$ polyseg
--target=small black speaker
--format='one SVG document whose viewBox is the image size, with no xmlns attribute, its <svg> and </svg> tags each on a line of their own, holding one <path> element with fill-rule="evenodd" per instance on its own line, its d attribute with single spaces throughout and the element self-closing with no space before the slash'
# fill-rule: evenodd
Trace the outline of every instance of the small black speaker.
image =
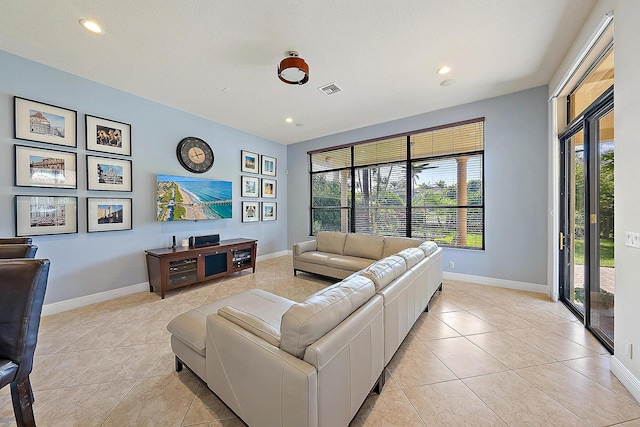
<svg viewBox="0 0 640 427">
<path fill-rule="evenodd" d="M 210 246 L 214 245 L 219 244 L 220 239 L 219 234 L 212 234 L 214 235 L 196 236 L 191 236 L 189 239 L 189 243 L 191 247 L 199 247 Z"/>
</svg>

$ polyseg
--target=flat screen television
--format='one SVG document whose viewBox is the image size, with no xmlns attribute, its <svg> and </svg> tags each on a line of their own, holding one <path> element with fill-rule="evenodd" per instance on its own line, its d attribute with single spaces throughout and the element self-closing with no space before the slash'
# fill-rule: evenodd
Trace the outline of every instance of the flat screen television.
<svg viewBox="0 0 640 427">
<path fill-rule="evenodd" d="M 157 221 L 205 220 L 232 218 L 232 182 L 170 175 L 157 174 Z"/>
</svg>

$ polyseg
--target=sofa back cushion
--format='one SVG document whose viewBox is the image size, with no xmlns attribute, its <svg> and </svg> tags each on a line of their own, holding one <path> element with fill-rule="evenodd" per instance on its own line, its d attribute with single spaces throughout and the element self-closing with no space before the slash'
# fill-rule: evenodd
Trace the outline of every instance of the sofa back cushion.
<svg viewBox="0 0 640 427">
<path fill-rule="evenodd" d="M 382 256 L 383 258 L 388 256 L 393 255 L 404 249 L 412 247 L 417 247 L 425 240 L 412 238 L 402 237 L 385 237 L 384 243 L 384 247 Z"/>
<path fill-rule="evenodd" d="M 364 277 L 354 276 L 347 280 L 338 283 L 309 297 L 305 301 L 295 304 L 283 315 L 280 329 L 281 335 L 280 348 L 284 351 L 302 359 L 308 346 L 312 344 L 331 330 L 375 295 L 374 285 L 371 280 Z"/>
<path fill-rule="evenodd" d="M 420 261 L 426 257 L 425 253 L 421 249 L 416 247 L 417 248 L 408 248 L 401 251 L 396 254 L 401 257 L 405 260 L 408 269 L 413 267 Z"/>
<path fill-rule="evenodd" d="M 438 247 L 436 243 L 431 241 L 428 241 L 423 243 L 418 247 L 426 254 L 424 255 L 429 256 L 438 249 Z"/>
<path fill-rule="evenodd" d="M 342 255 L 343 253 L 345 243 L 346 233 L 325 231 L 320 231 L 316 237 L 317 245 L 317 251 L 329 253 Z"/>
<path fill-rule="evenodd" d="M 360 271 L 358 275 L 368 278 L 374 283 L 376 292 L 380 291 L 405 272 L 407 268 L 405 260 L 399 256 L 390 256 L 374 263 L 368 267 Z"/>
<path fill-rule="evenodd" d="M 347 233 L 343 254 L 350 256 L 378 260 L 382 258 L 383 247 L 385 238 L 383 236 L 352 233 Z"/>
</svg>

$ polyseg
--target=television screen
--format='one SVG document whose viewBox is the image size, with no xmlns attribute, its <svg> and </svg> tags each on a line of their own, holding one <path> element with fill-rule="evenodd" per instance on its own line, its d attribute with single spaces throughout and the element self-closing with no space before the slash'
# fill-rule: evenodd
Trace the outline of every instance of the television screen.
<svg viewBox="0 0 640 427">
<path fill-rule="evenodd" d="M 157 221 L 202 220 L 232 218 L 232 182 L 159 174 L 157 174 Z"/>
</svg>

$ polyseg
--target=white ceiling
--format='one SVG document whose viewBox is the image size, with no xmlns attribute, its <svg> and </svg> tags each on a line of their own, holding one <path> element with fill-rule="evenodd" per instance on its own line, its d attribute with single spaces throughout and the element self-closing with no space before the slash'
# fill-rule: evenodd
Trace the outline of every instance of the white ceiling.
<svg viewBox="0 0 640 427">
<path fill-rule="evenodd" d="M 0 49 L 150 99 L 277 142 L 288 144 L 547 84 L 596 0 L 214 0 L 0 0 Z M 277 79 L 276 66 L 289 50 L 297 50 L 310 66 L 310 81 L 304 86 L 286 85 Z M 96 19 L 105 27 L 104 35 L 91 35 L 77 23 L 82 18 Z M 317 88 L 333 82 L 343 90 L 328 97 Z M 437 76 L 436 69 L 446 63 L 454 68 L 448 77 Z M 439 84 L 446 78 L 455 79 L 455 84 L 444 87 Z M 293 124 L 284 123 L 286 116 L 295 119 Z M 127 121 L 115 113 L 113 119 Z"/>
</svg>

